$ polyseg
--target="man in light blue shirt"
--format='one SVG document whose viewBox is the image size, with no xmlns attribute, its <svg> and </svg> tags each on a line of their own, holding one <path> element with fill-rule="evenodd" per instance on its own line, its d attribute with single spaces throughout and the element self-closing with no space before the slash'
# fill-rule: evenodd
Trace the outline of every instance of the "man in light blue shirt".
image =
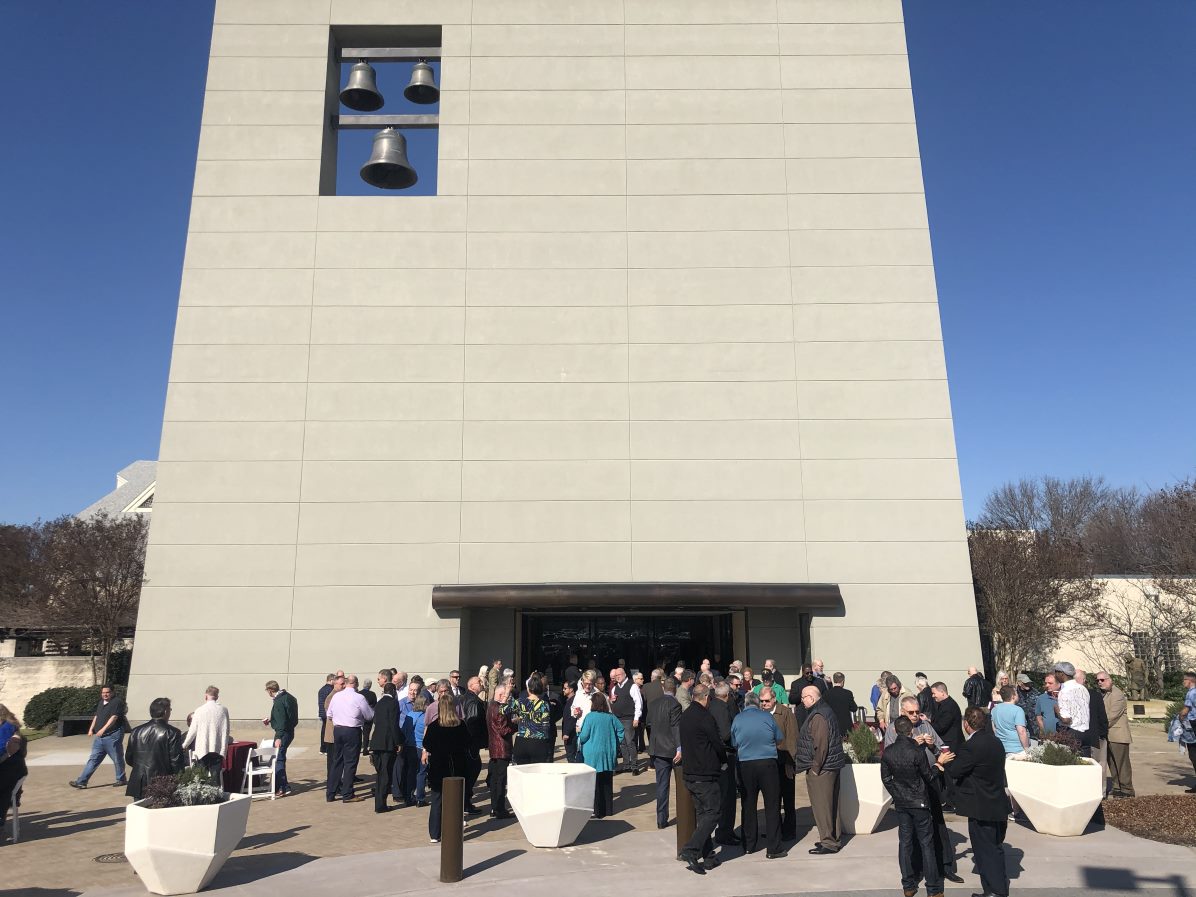
<svg viewBox="0 0 1196 897">
<path fill-rule="evenodd" d="M 1057 698 L 1059 686 L 1053 674 L 1048 674 L 1044 681 L 1044 691 L 1036 698 L 1034 712 L 1037 718 L 1039 732 L 1054 734 L 1057 730 Z"/>
<path fill-rule="evenodd" d="M 757 811 L 759 796 L 763 793 L 765 810 L 767 858 L 776 858 L 786 855 L 781 849 L 780 826 L 780 786 L 777 759 L 777 746 L 783 742 L 783 735 L 772 715 L 761 709 L 759 695 L 754 692 L 745 695 L 744 708 L 733 720 L 731 728 L 731 742 L 736 749 L 743 789 L 743 830 L 745 852 L 752 853 L 759 849 Z"/>
<path fill-rule="evenodd" d="M 1022 753 L 1029 749 L 1029 741 L 1024 710 L 1017 703 L 1017 695 L 1015 687 L 1011 685 L 1001 686 L 1000 693 L 1003 702 L 994 706 L 991 714 L 994 732 L 1002 744 L 1007 755 Z"/>
</svg>

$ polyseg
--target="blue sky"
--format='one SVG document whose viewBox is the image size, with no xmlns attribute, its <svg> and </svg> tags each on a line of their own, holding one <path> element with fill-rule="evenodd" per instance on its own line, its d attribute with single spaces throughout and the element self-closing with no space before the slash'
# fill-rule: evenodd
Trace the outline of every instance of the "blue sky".
<svg viewBox="0 0 1196 897">
<path fill-rule="evenodd" d="M 1180 0 L 906 0 L 907 28 L 965 501 L 973 517 L 993 486 L 1022 475 L 1099 473 L 1118 484 L 1157 486 L 1196 473 L 1196 351 L 1196 2 Z M 79 510 L 110 489 L 116 469 L 157 453 L 203 92 L 212 3 L 76 2 L 0 6 L 0 31 L 60 50 L 31 60 L 0 89 L 4 139 L 0 144 L 0 422 L 0 521 L 25 521 Z"/>
</svg>

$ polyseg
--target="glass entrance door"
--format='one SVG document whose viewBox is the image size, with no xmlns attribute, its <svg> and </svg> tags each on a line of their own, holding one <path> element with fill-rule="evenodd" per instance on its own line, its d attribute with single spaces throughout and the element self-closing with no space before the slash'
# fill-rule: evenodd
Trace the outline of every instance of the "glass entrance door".
<svg viewBox="0 0 1196 897">
<path fill-rule="evenodd" d="M 520 677 L 536 669 L 551 675 L 554 684 L 559 682 L 571 654 L 577 654 L 579 667 L 584 669 L 592 663 L 605 676 L 622 659 L 629 672 L 639 668 L 648 677 L 650 669 L 660 666 L 670 671 L 678 664 L 697 669 L 702 659 L 708 658 L 722 671 L 730 661 L 732 638 L 730 613 L 657 615 L 575 614 L 540 614 L 524 612 Z"/>
</svg>

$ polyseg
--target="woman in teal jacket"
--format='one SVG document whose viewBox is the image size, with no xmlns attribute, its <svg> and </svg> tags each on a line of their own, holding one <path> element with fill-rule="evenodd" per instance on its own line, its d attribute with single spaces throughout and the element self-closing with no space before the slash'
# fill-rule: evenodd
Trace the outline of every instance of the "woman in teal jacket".
<svg viewBox="0 0 1196 897">
<path fill-rule="evenodd" d="M 606 697 L 602 692 L 596 692 L 591 699 L 591 711 L 585 716 L 578 737 L 578 744 L 584 762 L 596 770 L 595 792 L 593 818 L 601 819 L 613 814 L 613 775 L 619 746 L 624 738 L 624 729 L 619 720 L 610 713 L 610 707 Z"/>
</svg>

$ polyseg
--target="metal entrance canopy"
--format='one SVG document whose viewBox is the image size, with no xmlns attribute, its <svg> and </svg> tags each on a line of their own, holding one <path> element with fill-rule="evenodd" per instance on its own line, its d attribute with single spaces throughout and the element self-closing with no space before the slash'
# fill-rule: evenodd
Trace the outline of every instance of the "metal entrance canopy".
<svg viewBox="0 0 1196 897">
<path fill-rule="evenodd" d="M 455 585 L 438 585 L 433 588 L 432 607 L 436 610 L 474 608 L 515 610 L 554 608 L 567 609 L 608 607 L 626 610 L 645 608 L 711 608 L 734 609 L 787 607 L 805 609 L 834 609 L 842 607 L 842 598 L 838 584 L 812 583 L 613 582 L 609 583 L 554 583 Z"/>
</svg>

